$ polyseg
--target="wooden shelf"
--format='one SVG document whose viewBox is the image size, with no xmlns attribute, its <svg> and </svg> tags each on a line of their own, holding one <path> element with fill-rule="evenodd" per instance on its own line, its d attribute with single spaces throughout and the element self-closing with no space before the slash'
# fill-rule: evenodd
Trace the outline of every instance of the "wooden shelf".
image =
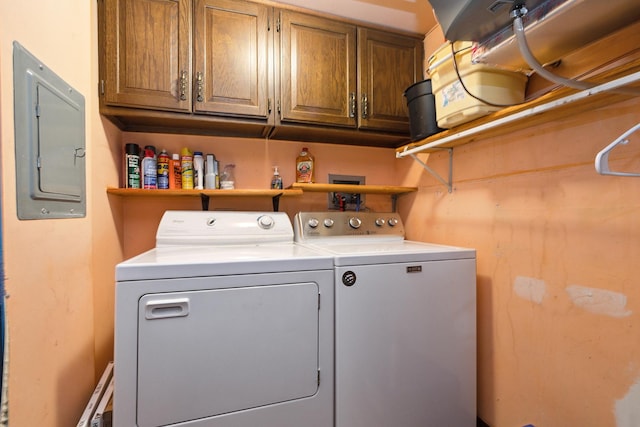
<svg viewBox="0 0 640 427">
<path fill-rule="evenodd" d="M 396 149 L 397 157 L 404 157 L 406 152 L 431 152 L 462 145 L 478 140 L 509 134 L 522 129 L 531 128 L 555 121 L 587 111 L 631 99 L 639 95 L 640 91 L 636 94 L 619 93 L 614 89 L 609 91 L 601 90 L 598 87 L 580 92 L 567 88 L 558 89 L 534 100 L 518 106 L 505 108 L 497 112 L 449 130 L 444 131 L 420 141 L 415 142 Z M 640 71 L 640 60 L 635 60 L 628 77 L 632 77 Z M 622 79 L 628 75 L 616 74 L 615 79 Z M 602 82 L 602 87 L 608 85 Z"/>
<path fill-rule="evenodd" d="M 287 189 L 297 190 L 301 190 L 304 192 L 334 192 L 345 193 L 368 194 L 377 194 L 398 195 L 417 191 L 417 187 L 404 187 L 396 186 L 374 185 L 361 185 L 339 184 L 330 184 L 316 183 L 310 184 L 298 183 L 294 183 Z"/>
<path fill-rule="evenodd" d="M 302 196 L 304 192 L 340 192 L 349 193 L 398 195 L 417 191 L 417 187 L 409 187 L 378 185 L 364 185 L 330 184 L 315 183 L 311 184 L 298 183 L 294 183 L 286 189 L 281 190 L 267 189 L 199 190 L 157 190 L 122 188 L 115 188 L 111 187 L 106 190 L 108 194 L 125 197 L 199 197 L 203 195 L 211 197 L 275 197 L 279 195 L 283 197 L 296 196 Z"/>
<path fill-rule="evenodd" d="M 396 149 L 396 156 L 401 157 L 420 152 L 431 152 L 454 147 L 480 140 L 512 133 L 516 131 L 531 128 L 605 106 L 631 99 L 640 95 L 637 76 L 640 71 L 640 49 L 635 47 L 640 39 L 640 23 L 635 23 L 578 50 L 564 58 L 561 64 L 566 64 L 567 68 L 560 71 L 570 77 L 583 79 L 599 86 L 583 91 L 564 87 L 553 90 L 523 104 L 506 108 L 457 127 L 436 134 L 422 140 L 413 142 Z M 535 86 L 541 83 L 540 79 L 529 80 L 529 86 Z M 539 88 L 532 88 L 534 93 L 544 93 L 544 85 Z M 634 89 L 635 94 L 621 92 Z M 616 81 L 625 83 L 616 85 Z"/>
<path fill-rule="evenodd" d="M 203 210 L 208 210 L 210 197 L 271 197 L 274 211 L 278 211 L 280 197 L 302 196 L 306 192 L 323 192 L 327 193 L 334 192 L 368 194 L 382 194 L 392 196 L 394 203 L 393 210 L 395 210 L 395 201 L 398 195 L 417 191 L 417 187 L 407 187 L 376 185 L 319 184 L 307 184 L 295 183 L 286 189 L 280 190 L 268 189 L 198 190 L 162 190 L 111 188 L 107 188 L 107 194 L 126 198 L 155 197 L 201 197 Z"/>
<path fill-rule="evenodd" d="M 203 190 L 158 190 L 122 188 L 108 188 L 106 193 L 124 197 L 200 197 L 204 196 L 211 197 L 275 197 L 280 196 L 284 197 L 295 196 L 301 196 L 304 192 L 299 189 L 286 189 L 282 190 L 262 189 L 233 189 L 227 190 L 217 189 L 213 190 L 209 189 Z"/>
<path fill-rule="evenodd" d="M 279 209 L 279 201 L 281 197 L 300 196 L 304 193 L 299 189 L 233 189 L 225 190 L 221 189 L 191 190 L 186 190 L 182 189 L 178 190 L 139 189 L 107 188 L 107 194 L 123 197 L 133 197 L 137 198 L 142 197 L 200 197 L 203 210 L 209 210 L 209 201 L 211 197 L 272 197 L 273 210 L 277 212 Z"/>
</svg>

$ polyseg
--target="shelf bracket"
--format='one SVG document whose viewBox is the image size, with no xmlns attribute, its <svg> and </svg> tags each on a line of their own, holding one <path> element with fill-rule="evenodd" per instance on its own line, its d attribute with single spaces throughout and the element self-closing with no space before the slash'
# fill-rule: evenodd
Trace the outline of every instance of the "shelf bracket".
<svg viewBox="0 0 640 427">
<path fill-rule="evenodd" d="M 201 199 L 202 209 L 204 211 L 208 211 L 209 209 L 209 205 L 210 197 L 207 195 L 203 193 L 200 194 Z"/>
<path fill-rule="evenodd" d="M 449 193 L 452 193 L 452 178 L 453 156 L 453 148 L 443 148 L 443 150 L 447 150 L 449 153 L 449 165 L 448 180 L 446 180 L 439 175 L 438 173 L 428 166 L 425 162 L 418 158 L 415 154 L 411 153 L 407 154 L 411 157 L 417 162 L 428 172 L 440 182 L 447 187 Z"/>
<path fill-rule="evenodd" d="M 397 207 L 398 195 L 396 194 L 392 194 L 391 197 L 392 208 L 392 212 L 397 212 Z"/>
<path fill-rule="evenodd" d="M 279 204 L 280 198 L 283 194 L 284 193 L 280 193 L 272 197 L 272 201 L 273 209 L 274 212 L 278 212 L 279 208 Z"/>
</svg>

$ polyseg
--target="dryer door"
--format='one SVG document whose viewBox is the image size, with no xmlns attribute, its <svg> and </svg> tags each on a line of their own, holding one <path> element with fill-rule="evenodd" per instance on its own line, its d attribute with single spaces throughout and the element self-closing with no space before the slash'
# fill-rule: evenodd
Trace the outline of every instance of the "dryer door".
<svg viewBox="0 0 640 427">
<path fill-rule="evenodd" d="M 260 407 L 314 395 L 318 388 L 318 286 L 314 283 L 289 284 L 148 294 L 140 297 L 138 309 L 138 371 L 137 386 L 138 414 L 137 425 L 142 427 L 166 425 Z"/>
</svg>

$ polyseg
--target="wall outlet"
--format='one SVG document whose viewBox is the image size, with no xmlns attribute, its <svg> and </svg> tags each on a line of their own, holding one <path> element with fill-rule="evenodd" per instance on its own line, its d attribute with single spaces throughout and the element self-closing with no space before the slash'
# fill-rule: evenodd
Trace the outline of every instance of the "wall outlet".
<svg viewBox="0 0 640 427">
<path fill-rule="evenodd" d="M 365 195 L 358 193 L 351 193 L 329 192 L 328 195 L 328 210 L 349 210 L 353 211 L 362 210 L 365 204 Z M 365 176 L 336 175 L 334 174 L 329 174 L 328 183 L 333 184 L 365 185 Z"/>
</svg>

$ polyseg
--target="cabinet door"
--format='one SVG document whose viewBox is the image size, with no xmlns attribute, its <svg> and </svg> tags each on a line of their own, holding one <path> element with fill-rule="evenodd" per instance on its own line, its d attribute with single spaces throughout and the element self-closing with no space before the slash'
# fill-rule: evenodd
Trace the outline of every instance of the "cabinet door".
<svg viewBox="0 0 640 427">
<path fill-rule="evenodd" d="M 191 0 L 106 0 L 103 8 L 104 48 L 104 102 L 109 105 L 127 106 L 167 110 L 190 111 L 191 107 L 190 79 L 191 73 Z"/>
<path fill-rule="evenodd" d="M 281 122 L 313 123 L 355 127 L 356 123 L 354 107 L 356 94 L 356 27 L 351 25 L 289 11 L 281 11 L 280 47 L 281 51 L 280 78 Z"/>
<path fill-rule="evenodd" d="M 417 81 L 422 80 L 423 56 L 423 42 L 418 39 L 359 27 L 358 32 L 359 82 L 359 127 L 365 129 L 372 129 L 409 133 L 408 110 L 404 96 L 404 91 L 411 85 Z"/>
<path fill-rule="evenodd" d="M 266 118 L 270 113 L 269 108 L 270 88 L 272 79 L 271 62 L 270 22 L 271 8 L 260 4 L 236 0 L 197 0 L 195 12 L 195 44 L 194 111 Z"/>
</svg>

